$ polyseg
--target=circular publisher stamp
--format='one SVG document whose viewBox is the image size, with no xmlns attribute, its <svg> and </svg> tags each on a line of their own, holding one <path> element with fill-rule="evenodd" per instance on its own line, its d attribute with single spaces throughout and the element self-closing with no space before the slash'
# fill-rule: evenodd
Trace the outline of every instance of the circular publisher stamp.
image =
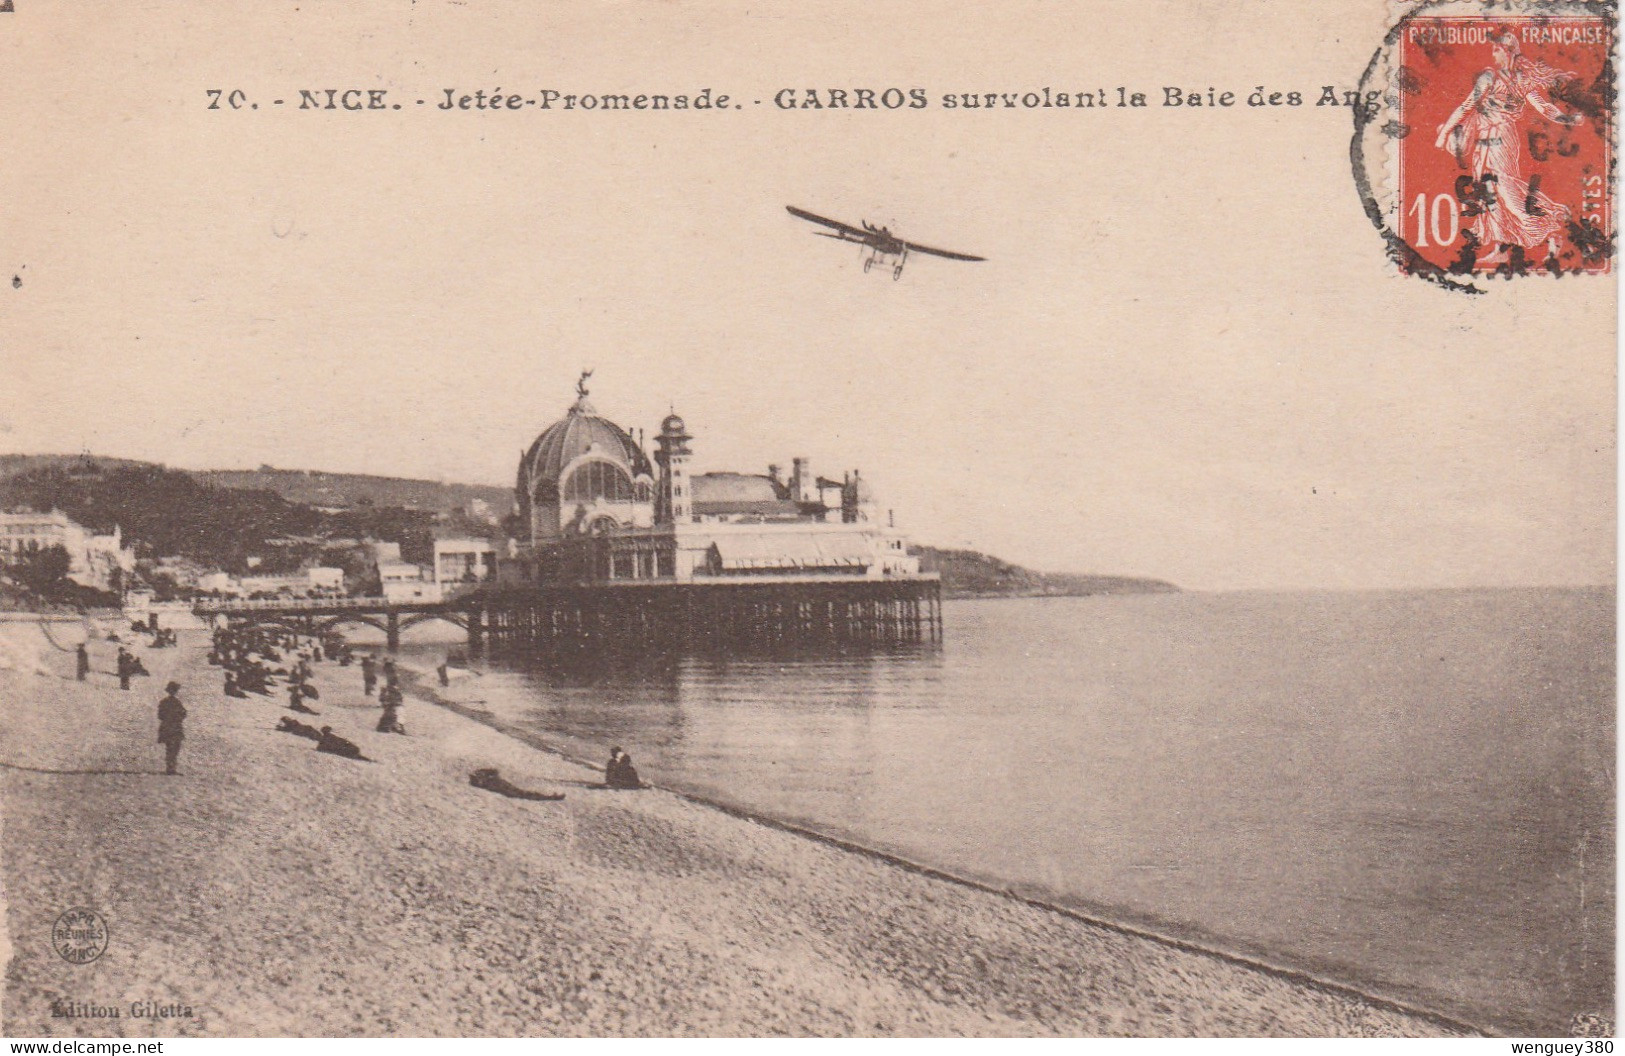
<svg viewBox="0 0 1625 1056">
<path fill-rule="evenodd" d="M 1483 292 L 1481 280 L 1611 273 L 1615 248 L 1614 177 L 1614 5 L 1604 0 L 1423 0 L 1393 24 L 1365 70 L 1358 92 L 1370 105 L 1356 109 L 1351 159 L 1362 202 L 1399 272 L 1466 292 Z"/>
<path fill-rule="evenodd" d="M 68 910 L 59 915 L 52 927 L 51 936 L 53 949 L 66 961 L 76 964 L 90 963 L 100 957 L 107 949 L 109 934 L 105 920 L 100 914 L 90 909 L 77 907 Z"/>
</svg>

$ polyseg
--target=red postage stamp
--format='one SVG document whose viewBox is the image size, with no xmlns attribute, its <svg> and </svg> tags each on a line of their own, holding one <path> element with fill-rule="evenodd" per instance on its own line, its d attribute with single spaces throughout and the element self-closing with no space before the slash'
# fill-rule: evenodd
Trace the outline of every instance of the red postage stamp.
<svg viewBox="0 0 1625 1056">
<path fill-rule="evenodd" d="M 1468 275 L 1607 273 L 1613 268 L 1613 20 L 1603 13 L 1500 17 L 1492 14 L 1413 16 L 1400 26 L 1393 97 L 1398 105 L 1397 164 L 1389 224 L 1408 251 L 1399 258 L 1402 270 Z"/>
</svg>

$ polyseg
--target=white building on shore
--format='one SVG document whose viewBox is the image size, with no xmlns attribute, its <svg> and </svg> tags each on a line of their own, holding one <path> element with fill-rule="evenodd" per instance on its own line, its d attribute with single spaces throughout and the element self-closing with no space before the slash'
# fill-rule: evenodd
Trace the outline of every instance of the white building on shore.
<svg viewBox="0 0 1625 1056">
<path fill-rule="evenodd" d="M 116 525 L 111 534 L 98 534 L 78 524 L 61 511 L 54 510 L 47 514 L 26 511 L 16 512 L 0 512 L 0 565 L 12 565 L 39 551 L 55 546 L 62 546 L 70 560 L 69 578 L 82 585 L 105 591 L 122 589 L 125 579 L 135 566 L 134 550 L 123 546 L 121 529 Z"/>
</svg>

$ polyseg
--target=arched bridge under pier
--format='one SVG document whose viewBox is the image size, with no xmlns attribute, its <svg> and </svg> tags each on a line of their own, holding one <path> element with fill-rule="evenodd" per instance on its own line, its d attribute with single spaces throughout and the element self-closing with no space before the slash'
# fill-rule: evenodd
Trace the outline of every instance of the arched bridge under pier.
<svg viewBox="0 0 1625 1056">
<path fill-rule="evenodd" d="M 476 604 L 460 600 L 442 602 L 396 601 L 381 597 L 346 597 L 342 598 L 287 598 L 244 600 L 201 600 L 193 603 L 192 612 L 203 620 L 224 619 L 230 625 L 246 629 L 259 628 L 277 629 L 305 635 L 320 636 L 347 624 L 371 627 L 385 634 L 388 648 L 395 651 L 399 646 L 401 633 L 422 623 L 438 620 L 452 624 L 470 633 L 469 642 L 472 649 L 481 645 Z"/>
</svg>

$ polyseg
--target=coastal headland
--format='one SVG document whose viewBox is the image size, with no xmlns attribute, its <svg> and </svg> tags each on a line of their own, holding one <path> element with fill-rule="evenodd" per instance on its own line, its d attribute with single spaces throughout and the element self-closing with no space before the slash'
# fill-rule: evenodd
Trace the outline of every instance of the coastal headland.
<svg viewBox="0 0 1625 1056">
<path fill-rule="evenodd" d="M 1091 923 L 741 818 L 659 789 L 623 793 L 591 788 L 601 774 L 414 696 L 403 710 L 407 737 L 373 732 L 378 713 L 355 667 L 317 664 L 318 719 L 360 746 L 370 763 L 328 755 L 273 727 L 287 711 L 280 696 L 227 699 L 194 631 L 182 634 L 180 649 L 139 650 L 152 674 L 122 693 L 110 671 L 114 644 L 94 643 L 90 679 L 74 681 L 72 648 L 79 626 L 7 621 L 0 630 L 38 655 L 40 669 L 0 669 L 0 781 L 4 781 L 3 877 L 9 949 L 1 1027 L 8 1036 L 749 1035 L 1184 1035 L 1433 1036 L 1459 1033 L 1450 1022 L 1239 962 Z M 106 921 L 106 951 L 74 964 L 52 947 L 53 922 L 70 909 L 89 909 Z M 154 713 L 164 684 L 173 678 L 189 711 L 179 777 L 165 777 Z M 509 799 L 469 785 L 471 771 L 495 766 L 517 786 L 566 794 L 557 803 Z"/>
</svg>

